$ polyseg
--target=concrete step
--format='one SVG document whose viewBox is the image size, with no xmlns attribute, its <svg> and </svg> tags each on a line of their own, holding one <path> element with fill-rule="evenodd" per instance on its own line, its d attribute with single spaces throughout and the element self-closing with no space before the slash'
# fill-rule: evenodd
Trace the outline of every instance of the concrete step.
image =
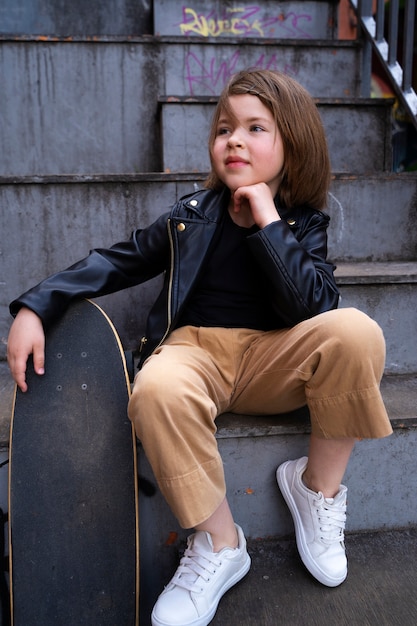
<svg viewBox="0 0 417 626">
<path fill-rule="evenodd" d="M 220 40 L 173 37 L 162 37 L 161 42 L 164 64 L 163 89 L 159 92 L 159 96 L 173 95 L 186 97 L 211 96 L 218 96 L 231 75 L 248 67 L 256 67 L 277 70 L 288 74 L 300 82 L 314 97 L 358 97 L 361 71 L 361 48 L 358 42 L 337 40 L 333 41 L 288 39 L 276 40 L 244 38 L 240 37 Z"/>
<path fill-rule="evenodd" d="M 327 211 L 331 217 L 329 232 L 329 257 L 338 262 L 416 261 L 417 229 L 417 173 L 412 173 L 400 176 L 387 174 L 369 176 L 335 175 L 332 181 Z"/>
<path fill-rule="evenodd" d="M 276 484 L 275 475 L 276 467 L 285 460 L 305 455 L 308 449 L 309 421 L 305 410 L 285 416 L 252 417 L 227 414 L 218 418 L 218 442 L 224 463 L 228 490 L 228 497 L 235 519 L 243 528 L 257 557 L 264 558 L 262 579 L 258 580 L 257 589 L 262 599 L 261 587 L 269 577 L 274 580 L 281 575 L 292 581 L 295 567 L 307 586 L 325 593 L 304 571 L 291 543 L 291 565 L 276 560 L 268 565 L 269 551 L 280 550 L 276 538 L 284 538 L 293 533 L 293 522 Z M 417 527 L 417 509 L 409 504 L 414 500 L 417 463 L 415 452 L 417 440 L 417 379 L 415 375 L 408 377 L 384 377 L 381 389 L 394 429 L 394 434 L 386 439 L 359 442 L 354 450 L 344 481 L 349 488 L 347 529 L 349 533 L 389 530 Z M 152 498 L 141 493 L 140 508 L 142 591 L 144 601 L 152 604 L 175 570 L 178 560 L 178 550 L 182 548 L 188 531 L 181 530 L 158 491 Z M 262 607 L 271 620 L 245 623 L 275 624 L 277 602 Z M 139 472 L 152 482 L 152 474 L 139 446 Z M 287 597 L 291 607 L 299 588 L 294 586 L 294 595 Z M 295 614 L 294 619 L 301 619 L 302 612 Z M 312 620 L 298 624 L 321 623 Z M 251 610 L 247 616 L 258 615 Z M 245 606 L 248 612 L 252 600 Z M 238 590 L 235 599 L 242 597 Z M 278 607 L 285 600 L 278 599 Z M 350 623 L 337 620 L 334 623 Z M 262 570 L 255 567 L 257 574 Z M 274 538 L 271 544 L 267 538 Z M 279 587 L 274 587 L 275 595 Z"/>
<path fill-rule="evenodd" d="M 368 99 L 318 98 L 317 104 L 327 136 L 332 169 L 335 172 L 355 174 L 372 174 L 392 170 L 391 128 L 390 123 L 393 100 L 381 99 Z M 162 167 L 165 172 L 207 171 L 210 166 L 208 152 L 201 149 L 201 137 L 208 137 L 212 116 L 216 105 L 211 97 L 182 98 L 170 96 L 165 98 L 160 98 L 161 112 Z"/>
<path fill-rule="evenodd" d="M 286 536 L 292 529 L 291 518 L 278 492 L 275 477 L 276 467 L 285 460 L 302 456 L 307 453 L 310 428 L 307 410 L 303 410 L 280 416 L 249 416 L 225 414 L 218 418 L 217 439 L 224 463 L 228 489 L 228 497 L 238 523 L 243 524 L 248 537 Z M 380 440 L 370 440 L 357 443 L 344 480 L 350 489 L 348 529 L 352 532 L 371 530 L 389 529 L 417 524 L 417 509 L 406 504 L 415 490 L 414 474 L 417 470 L 417 458 L 414 451 L 417 440 L 417 376 L 413 374 L 408 376 L 387 376 L 383 378 L 381 389 L 394 430 L 393 436 Z M 168 541 L 170 532 L 176 530 L 176 523 L 159 493 L 152 498 L 143 497 L 141 508 L 141 518 L 145 529 L 151 519 L 158 520 L 157 526 L 159 530 L 154 529 L 156 544 L 162 546 Z M 139 472 L 152 482 L 152 474 L 141 449 L 139 455 Z"/>
<path fill-rule="evenodd" d="M 335 274 L 341 295 L 340 307 L 348 307 L 352 306 L 363 311 L 380 324 L 384 332 L 387 350 L 386 363 L 386 372 L 392 374 L 403 374 L 417 371 L 417 338 L 415 333 L 417 318 L 417 261 L 407 263 L 362 263 L 338 264 Z"/>
<path fill-rule="evenodd" d="M 410 529 L 372 533 L 348 534 L 346 540 L 349 568 L 348 578 L 340 587 L 333 589 L 322 586 L 309 575 L 300 561 L 292 535 L 284 538 L 256 539 L 248 540 L 248 548 L 252 561 L 250 573 L 223 597 L 211 626 L 314 626 L 333 624 L 340 626 L 414 626 L 417 613 L 417 598 L 415 592 L 415 548 L 417 540 L 417 528 Z M 149 572 L 143 571 L 141 582 L 141 623 L 149 624 L 153 604 L 163 587 L 150 588 L 147 582 Z M 175 570 L 176 564 L 164 573 L 162 585 L 167 583 Z M 178 548 L 179 557 L 185 547 L 183 543 Z"/>
<path fill-rule="evenodd" d="M 275 468 L 284 460 L 306 455 L 309 435 L 309 420 L 305 410 L 281 416 L 262 417 L 225 414 L 218 419 L 218 444 L 224 461 L 229 499 L 236 521 L 241 524 L 248 538 L 253 566 L 248 578 L 225 598 L 213 624 L 238 623 L 275 625 L 278 612 L 285 624 L 318 624 L 323 602 L 328 601 L 341 616 L 337 624 L 377 624 L 383 610 L 406 616 L 414 614 L 413 598 L 403 605 L 399 600 L 414 582 L 417 511 L 410 503 L 414 501 L 417 460 L 415 453 L 417 441 L 417 376 L 384 376 L 381 389 L 394 429 L 394 435 L 383 440 L 358 442 L 351 459 L 344 482 L 349 488 L 347 529 L 347 542 L 350 567 L 348 581 L 337 591 L 319 586 L 305 571 L 299 560 L 294 545 L 292 520 L 276 485 Z M 152 605 L 175 569 L 188 532 L 180 529 L 158 491 L 153 495 L 140 489 L 141 577 L 141 618 L 147 623 Z M 0 361 L 0 446 L 1 460 L 7 458 L 8 431 L 13 387 L 5 363 Z M 139 444 L 139 472 L 152 486 L 156 483 Z M 296 601 L 306 602 L 312 595 L 317 599 L 307 621 L 302 621 L 304 613 Z M 0 473 L 0 501 L 7 507 L 7 468 Z M 386 603 L 381 589 L 391 590 L 398 604 Z M 361 621 L 361 615 L 368 615 L 369 621 Z M 348 601 L 350 608 L 346 614 L 345 605 Z M 354 534 L 366 532 L 379 534 Z"/>
<path fill-rule="evenodd" d="M 194 0 L 191 6 L 186 6 L 167 0 L 154 0 L 154 33 L 161 36 L 180 35 L 191 37 L 217 38 L 222 37 L 263 38 L 280 40 L 289 38 L 310 39 L 334 39 L 337 35 L 337 21 L 338 3 L 333 1 L 297 0 L 282 1 L 264 0 L 255 6 L 250 0 L 239 0 L 225 3 L 220 0 Z"/>
<path fill-rule="evenodd" d="M 225 414 L 218 418 L 218 429 L 217 436 L 220 444 L 226 451 L 231 439 L 238 443 L 238 447 L 245 445 L 244 440 L 253 439 L 262 446 L 268 438 L 275 439 L 282 437 L 285 445 L 289 443 L 297 445 L 293 452 L 301 454 L 304 449 L 304 439 L 310 432 L 308 414 L 307 410 L 303 409 L 293 413 L 281 416 L 248 416 Z M 384 375 L 381 384 L 381 392 L 396 434 L 382 441 L 392 450 L 396 440 L 402 440 L 406 447 L 406 439 L 413 438 L 417 425 L 417 373 L 406 375 Z M 6 361 L 0 361 L 0 452 L 8 452 L 10 422 L 14 392 L 14 386 Z M 248 499 L 248 503 L 255 504 L 260 494 L 255 492 L 255 483 L 251 480 L 245 482 L 248 468 L 244 468 L 239 477 L 239 467 L 228 470 L 235 481 L 243 481 L 245 486 L 235 490 L 236 505 L 248 496 L 255 496 Z M 417 512 L 412 508 L 404 512 L 402 517 L 397 517 L 395 512 L 390 513 L 378 523 L 377 528 L 394 527 L 397 519 L 399 525 L 408 525 Z M 274 533 L 272 527 L 275 521 L 267 522 L 267 528 L 265 532 L 260 531 L 258 520 L 254 520 L 248 531 L 251 536 L 263 536 L 267 534 L 284 534 L 288 529 L 288 525 L 278 525 Z M 362 450 L 370 445 L 371 449 L 378 448 L 382 442 L 359 442 L 357 463 L 366 462 L 366 455 L 362 455 Z M 141 474 L 153 482 L 153 478 L 144 456 L 139 454 Z M 352 530 L 368 530 L 366 519 L 359 519 L 352 525 Z M 410 476 L 406 476 L 398 494 L 406 493 L 413 479 L 411 471 Z M 359 465 L 356 471 L 352 471 L 352 479 L 360 481 Z M 238 458 L 240 464 L 245 462 L 240 452 L 232 454 L 232 458 Z M 265 467 L 255 467 L 261 473 L 265 472 Z M 303 439 L 296 444 L 294 437 Z M 250 454 L 249 458 L 256 458 L 256 454 Z M 278 456 L 281 451 L 277 448 Z M 394 481 L 399 477 L 393 476 Z M 385 493 L 389 497 L 393 494 Z"/>
<path fill-rule="evenodd" d="M 143 34 L 151 34 L 153 26 L 151 17 L 152 3 L 148 2 L 133 2 L 129 0 L 115 0 L 110 3 L 104 3 L 100 0 L 89 0 L 87 5 L 84 0 L 73 0 L 69 3 L 59 7 L 53 1 L 45 0 L 36 3 L 36 11 L 32 0 L 2 0 L 0 11 L 0 35 L 8 36 L 37 37 L 75 37 L 80 36 L 97 38 L 101 36 L 133 36 Z"/>
<path fill-rule="evenodd" d="M 21 41 L 0 40 L 0 104 L 3 118 L 8 122 L 0 125 L 0 144 L 3 148 L 0 164 L 0 174 L 9 176 L 74 174 L 86 175 L 111 173 L 115 174 L 162 171 L 158 137 L 158 96 L 169 94 L 181 96 L 218 95 L 231 74 L 248 66 L 275 68 L 295 77 L 316 97 L 355 97 L 359 95 L 360 49 L 355 42 L 280 41 L 228 39 L 222 44 L 182 37 L 164 38 L 143 37 L 120 40 L 103 39 L 99 42 L 91 40 Z M 198 144 L 203 153 L 205 139 L 201 133 Z"/>
<path fill-rule="evenodd" d="M 177 198 L 204 185 L 204 174 L 168 174 L 151 174 L 92 176 L 0 177 L 0 231 L 2 235 L 2 261 L 0 275 L 0 358 L 5 358 L 6 340 L 11 320 L 8 311 L 9 302 L 46 276 L 67 266 L 86 255 L 90 248 L 109 246 L 128 237 L 134 228 L 145 227 L 170 208 Z M 417 174 L 411 173 L 364 176 L 334 175 L 328 209 L 331 219 L 329 230 L 329 258 L 339 265 L 343 262 L 380 262 L 407 263 L 416 261 L 417 229 Z M 160 278 L 141 286 L 100 300 L 116 326 L 127 349 L 136 349 L 138 340 L 144 331 L 146 316 L 161 286 Z M 410 338 L 414 337 L 415 307 L 407 312 L 404 308 L 400 315 L 409 315 Z M 392 342 L 397 354 L 400 347 L 390 313 L 387 318 L 388 329 L 393 327 Z M 392 285 L 391 290 L 414 291 L 415 285 L 405 282 Z M 351 288 L 344 278 L 345 302 L 349 301 Z M 382 313 L 374 297 L 372 308 L 378 318 Z M 374 286 L 361 286 L 362 295 Z M 396 267 L 398 283 L 402 268 Z M 383 295 L 384 289 L 379 284 L 378 291 Z M 36 263 L 28 263 L 28 259 L 36 259 Z M 409 337 L 403 343 L 408 345 Z"/>
<path fill-rule="evenodd" d="M 58 37 L 93 37 L 97 39 L 112 36 L 133 36 L 156 33 L 169 35 L 229 37 L 274 37 L 328 38 L 337 36 L 337 2 L 330 0 L 290 1 L 282 0 L 278 4 L 269 0 L 262 0 L 255 5 L 247 0 L 224 3 L 217 1 L 195 0 L 188 6 L 183 6 L 170 0 L 155 0 L 151 2 L 132 2 L 128 0 L 117 0 L 109 4 L 104 4 L 99 0 L 90 0 L 87 11 L 84 0 L 73 0 L 66 10 L 57 11 L 53 2 L 42 1 L 34 12 L 32 0 L 3 0 L 0 12 L 0 35 Z"/>
</svg>

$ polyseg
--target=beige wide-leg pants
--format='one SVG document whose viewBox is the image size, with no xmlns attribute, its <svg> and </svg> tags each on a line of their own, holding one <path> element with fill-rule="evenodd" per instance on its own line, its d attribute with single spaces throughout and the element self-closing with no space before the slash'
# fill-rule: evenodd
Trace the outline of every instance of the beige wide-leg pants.
<svg viewBox="0 0 417 626">
<path fill-rule="evenodd" d="M 147 360 L 136 378 L 129 408 L 129 414 L 163 494 L 182 527 L 190 528 L 208 519 L 221 503 L 226 493 L 223 466 L 215 437 L 217 416 L 225 411 L 244 414 L 274 414 L 290 411 L 308 404 L 313 434 L 326 438 L 379 438 L 391 434 L 392 430 L 379 390 L 385 362 L 385 343 L 380 327 L 367 316 L 355 309 L 338 309 L 321 314 L 291 328 L 266 332 L 243 329 L 210 328 L 186 326 L 173 331 L 166 340 Z"/>
</svg>

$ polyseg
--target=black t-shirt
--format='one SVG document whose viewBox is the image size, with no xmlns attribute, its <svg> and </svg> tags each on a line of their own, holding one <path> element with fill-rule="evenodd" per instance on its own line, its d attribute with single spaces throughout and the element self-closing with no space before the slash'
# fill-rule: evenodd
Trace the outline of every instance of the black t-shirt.
<svg viewBox="0 0 417 626">
<path fill-rule="evenodd" d="M 183 311 L 177 326 L 191 325 L 195 326 L 212 327 L 248 328 L 260 330 L 269 330 L 274 328 L 272 309 L 268 301 L 268 287 L 252 254 L 247 243 L 246 238 L 260 229 L 256 226 L 245 228 L 235 224 L 226 209 L 224 218 L 218 228 L 215 239 L 199 278 Z"/>
</svg>

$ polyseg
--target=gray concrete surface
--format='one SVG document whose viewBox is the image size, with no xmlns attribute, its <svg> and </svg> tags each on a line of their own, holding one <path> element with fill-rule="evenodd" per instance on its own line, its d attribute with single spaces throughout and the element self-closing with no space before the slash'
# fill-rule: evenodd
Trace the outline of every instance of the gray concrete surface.
<svg viewBox="0 0 417 626">
<path fill-rule="evenodd" d="M 320 626 L 324 625 L 345 626 L 413 626 L 417 623 L 417 587 L 416 576 L 417 528 L 400 531 L 348 535 L 346 541 L 349 564 L 348 578 L 340 587 L 332 589 L 322 586 L 309 575 L 300 560 L 292 537 L 279 540 L 252 541 L 248 544 L 252 560 L 252 567 L 247 577 L 237 586 L 228 592 L 221 602 L 211 626 Z M 148 623 L 144 617 L 144 624 Z"/>
</svg>

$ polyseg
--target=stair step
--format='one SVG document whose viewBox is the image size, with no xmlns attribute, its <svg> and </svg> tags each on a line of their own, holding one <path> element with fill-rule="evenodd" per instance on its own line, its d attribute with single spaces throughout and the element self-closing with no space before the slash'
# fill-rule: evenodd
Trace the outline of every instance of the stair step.
<svg viewBox="0 0 417 626">
<path fill-rule="evenodd" d="M 234 508 L 245 520 L 248 536 L 284 535 L 290 531 L 289 517 L 279 520 L 280 516 L 271 509 L 271 503 L 276 507 L 274 467 L 287 458 L 296 458 L 306 453 L 310 429 L 307 409 L 302 409 L 290 414 L 275 416 L 250 416 L 227 414 L 220 416 L 217 421 L 217 436 L 228 478 L 229 496 Z M 394 430 L 394 435 L 385 439 L 359 442 L 354 452 L 345 482 L 351 485 L 353 490 L 351 506 L 355 511 L 348 528 L 353 531 L 404 526 L 417 523 L 417 510 L 406 507 L 400 512 L 395 508 L 378 508 L 374 511 L 372 501 L 366 505 L 370 509 L 361 511 L 361 501 L 366 499 L 366 490 L 373 488 L 382 463 L 391 468 L 384 479 L 382 500 L 387 502 L 391 498 L 405 499 L 413 492 L 414 470 L 417 460 L 413 450 L 417 436 L 417 376 L 413 374 L 408 376 L 384 376 L 381 385 L 381 390 Z M 163 536 L 169 526 L 169 511 L 161 500 L 160 516 L 168 516 L 161 525 Z M 152 475 L 141 452 L 139 458 L 140 472 L 152 480 Z M 367 487 L 360 484 L 364 475 L 375 478 L 375 482 Z M 157 497 L 145 501 L 143 506 L 157 506 Z M 398 466 L 393 461 L 401 449 L 402 459 Z M 402 468 L 406 466 L 410 468 L 405 477 Z M 394 466 L 388 465 L 391 458 Z M 249 459 L 255 460 L 253 466 Z"/>
<path fill-rule="evenodd" d="M 19 36 L 30 37 L 65 37 L 68 41 L 78 36 L 92 37 L 96 40 L 101 36 L 133 36 L 152 32 L 151 6 L 149 2 L 132 2 L 132 0 L 117 0 L 116 2 L 104 3 L 100 0 L 91 0 L 87 3 L 83 0 L 73 0 L 59 9 L 55 3 L 47 1 L 36 3 L 36 9 L 31 0 L 3 0 L 0 9 L 0 34 L 15 38 Z"/>
<path fill-rule="evenodd" d="M 297 78 L 317 97 L 324 93 L 330 97 L 357 96 L 360 71 L 360 49 L 356 43 L 348 42 L 254 42 L 227 40 L 226 44 L 193 42 L 183 37 L 167 39 L 144 37 L 140 39 L 119 41 L 0 41 L 0 83 L 2 87 L 2 115 L 8 124 L 0 124 L 0 145 L 4 148 L 0 165 L 0 175 L 20 176 L 31 175 L 116 173 L 161 171 L 158 141 L 157 103 L 159 95 L 171 93 L 186 96 L 210 94 L 218 95 L 232 73 L 247 66 L 269 67 L 281 70 Z M 199 146 L 205 140 L 199 135 Z"/>
<path fill-rule="evenodd" d="M 339 263 L 335 275 L 341 295 L 340 307 L 355 307 L 366 313 L 380 325 L 384 332 L 387 352 L 385 368 L 387 373 L 396 374 L 403 374 L 417 371 L 417 337 L 415 332 L 417 316 L 417 262 L 402 263 Z"/>
<path fill-rule="evenodd" d="M 252 417 L 238 416 L 230 414 L 225 414 L 219 418 L 217 435 L 218 439 L 249 437 L 257 437 L 304 434 L 309 432 L 309 422 L 307 410 L 305 408 L 285 416 Z M 417 372 L 407 375 L 384 375 L 381 384 L 381 390 L 388 413 L 396 429 L 417 427 Z M 0 359 L 0 450 L 7 449 L 9 437 L 9 430 L 14 387 L 6 361 Z"/>
<path fill-rule="evenodd" d="M 391 170 L 392 159 L 390 119 L 393 101 L 386 99 L 363 99 L 322 98 L 316 99 L 319 112 L 322 118 L 328 141 L 332 170 L 336 172 L 355 174 L 370 174 Z M 163 169 L 168 172 L 207 171 L 209 167 L 209 157 L 207 151 L 201 149 L 201 138 L 208 137 L 211 120 L 215 105 L 212 98 L 180 98 L 173 95 L 166 98 L 160 98 L 161 110 L 162 162 Z M 341 140 L 340 128 L 343 128 L 343 139 Z"/>
<path fill-rule="evenodd" d="M 394 284 L 410 284 L 417 283 L 417 262 L 381 262 L 363 263 L 339 263 L 335 271 L 335 275 L 338 285 L 365 285 Z"/>
<path fill-rule="evenodd" d="M 0 177 L 0 231 L 3 235 L 0 304 L 0 359 L 5 358 L 6 340 L 11 320 L 8 311 L 9 302 L 41 279 L 85 256 L 90 248 L 109 246 L 128 237 L 135 227 L 145 227 L 170 208 L 177 198 L 204 185 L 204 175 L 192 173 L 180 174 L 153 173 L 149 174 L 135 174 L 80 176 Z M 335 175 L 332 182 L 329 211 L 331 218 L 329 230 L 329 257 L 339 266 L 340 286 L 345 289 L 344 300 L 350 298 L 348 291 L 358 287 L 342 284 L 347 279 L 340 276 L 342 262 L 412 262 L 416 261 L 417 222 L 414 218 L 417 208 L 417 174 L 410 173 L 363 176 Z M 157 278 L 137 288 L 102 298 L 101 302 L 117 327 L 126 348 L 137 349 L 137 337 L 144 331 L 146 316 L 161 287 L 161 279 Z M 410 311 L 403 308 L 401 316 L 409 316 L 410 336 L 404 342 L 405 347 L 411 345 L 416 332 L 413 326 L 415 304 Z M 393 346 L 397 354 L 402 347 L 395 335 L 395 324 L 387 317 L 388 329 L 393 328 Z M 397 289 L 415 291 L 415 284 L 396 284 L 391 283 L 391 296 Z M 401 313 L 392 300 L 388 310 L 394 309 L 394 320 Z M 382 314 L 375 297 L 373 307 L 378 317 Z M 36 258 L 38 262 L 27 265 L 27 258 Z M 384 288 L 379 286 L 379 294 L 383 294 Z M 42 238 L 38 233 L 42 224 Z M 375 290 L 372 284 L 365 287 Z"/>
<path fill-rule="evenodd" d="M 227 413 L 219 417 L 217 421 L 218 430 L 216 435 L 218 440 L 234 438 L 240 438 L 301 435 L 310 434 L 310 425 L 308 411 L 305 407 L 301 409 L 288 414 L 277 416 L 246 416 Z M 417 428 L 417 373 L 407 375 L 385 375 L 381 382 L 381 391 L 393 428 L 400 429 Z"/>
<path fill-rule="evenodd" d="M 224 462 L 230 503 L 237 522 L 244 528 L 253 562 L 249 577 L 223 599 L 214 623 L 276 624 L 275 606 L 279 607 L 281 621 L 287 613 L 294 616 L 294 622 L 285 620 L 285 624 L 304 625 L 301 612 L 295 611 L 298 599 L 316 593 L 318 598 L 326 598 L 330 591 L 318 585 L 305 571 L 296 553 L 292 520 L 275 483 L 275 468 L 284 460 L 306 454 L 310 429 L 306 410 L 283 416 L 240 416 L 226 414 L 218 418 L 218 442 Z M 415 452 L 417 441 L 417 375 L 409 376 L 384 376 L 381 389 L 394 429 L 394 435 L 383 440 L 358 442 L 344 480 L 349 488 L 349 498 L 347 528 L 347 546 L 350 566 L 348 579 L 336 594 L 342 608 L 346 600 L 357 611 L 358 621 L 348 620 L 340 624 L 362 624 L 360 617 L 369 607 L 369 598 L 373 588 L 380 590 L 398 583 L 398 594 L 407 593 L 407 580 L 413 580 L 407 567 L 415 569 L 414 546 L 416 541 L 417 511 L 410 503 L 414 498 L 417 463 Z M 178 551 L 183 549 L 187 530 L 181 530 L 159 493 L 152 497 L 140 493 L 141 568 L 141 618 L 145 621 L 157 596 L 170 578 L 178 563 Z M 13 388 L 5 362 L 0 362 L 0 445 L 3 456 L 7 454 L 8 432 Z M 153 476 L 139 445 L 139 472 L 154 484 Z M 384 594 L 379 593 L 377 603 L 372 602 L 373 611 L 400 610 L 390 604 L 391 609 L 383 602 Z M 236 610 L 235 600 L 243 591 L 246 621 Z M 361 587 L 368 601 L 358 605 L 353 599 Z M 403 616 L 414 606 L 412 597 L 405 603 Z M 256 613 L 252 611 L 255 598 L 262 598 L 262 604 L 256 604 Z M 275 596 L 280 589 L 278 606 L 271 596 Z M 294 594 L 286 586 L 289 580 Z M 1 489 L 8 489 L 6 479 Z M 240 618 L 234 623 L 230 615 Z M 320 603 L 313 602 L 318 612 Z M 362 534 L 382 530 L 386 532 Z M 400 527 L 408 530 L 396 532 Z"/>
<path fill-rule="evenodd" d="M 337 3 L 332 1 L 296 0 L 282 1 L 264 0 L 256 5 L 249 0 L 237 0 L 226 3 L 220 0 L 193 0 L 191 7 L 167 0 L 154 0 L 154 34 L 163 36 L 180 35 L 187 37 L 228 37 L 281 39 L 285 38 L 318 39 L 333 38 L 337 36 Z"/>
<path fill-rule="evenodd" d="M 283 538 L 293 534 L 293 522 L 276 484 L 275 471 L 280 462 L 308 454 L 309 421 L 305 410 L 283 416 L 240 416 L 226 414 L 218 418 L 218 444 L 224 462 L 229 502 L 235 519 L 242 527 L 256 553 L 256 545 L 265 550 L 268 538 Z M 394 429 L 394 434 L 386 439 L 362 441 L 357 444 L 350 461 L 344 482 L 349 487 L 347 533 L 354 533 L 417 527 L 417 510 L 409 504 L 414 500 L 417 459 L 415 448 L 417 441 L 417 376 L 383 378 L 381 389 Z M 178 564 L 178 547 L 182 546 L 188 531 L 180 529 L 159 492 L 153 497 L 140 496 L 140 521 L 142 537 L 141 564 L 144 574 L 141 580 L 143 594 L 151 603 L 169 579 Z M 139 472 L 153 482 L 152 473 L 139 446 Z M 304 573 L 292 546 L 292 568 L 296 566 L 310 586 L 312 580 Z M 264 574 L 273 576 L 266 562 Z M 286 566 L 282 571 L 288 573 Z"/>
<path fill-rule="evenodd" d="M 276 41 L 235 38 L 216 42 L 211 39 L 207 40 L 179 37 L 163 37 L 161 41 L 161 52 L 164 62 L 164 84 L 159 96 L 174 94 L 183 97 L 218 96 L 232 74 L 248 67 L 256 67 L 280 71 L 291 76 L 300 82 L 314 97 L 359 97 L 359 91 L 361 67 L 361 48 L 357 42 L 340 40 L 330 41 L 285 39 Z"/>
<path fill-rule="evenodd" d="M 416 261 L 417 229 L 417 221 L 415 217 L 417 210 L 417 177 L 416 173 L 401 175 L 384 174 L 369 176 L 358 176 L 342 175 L 334 177 L 331 186 L 327 210 L 331 218 L 329 229 L 329 257 L 339 262 L 373 261 L 392 262 Z"/>
</svg>

